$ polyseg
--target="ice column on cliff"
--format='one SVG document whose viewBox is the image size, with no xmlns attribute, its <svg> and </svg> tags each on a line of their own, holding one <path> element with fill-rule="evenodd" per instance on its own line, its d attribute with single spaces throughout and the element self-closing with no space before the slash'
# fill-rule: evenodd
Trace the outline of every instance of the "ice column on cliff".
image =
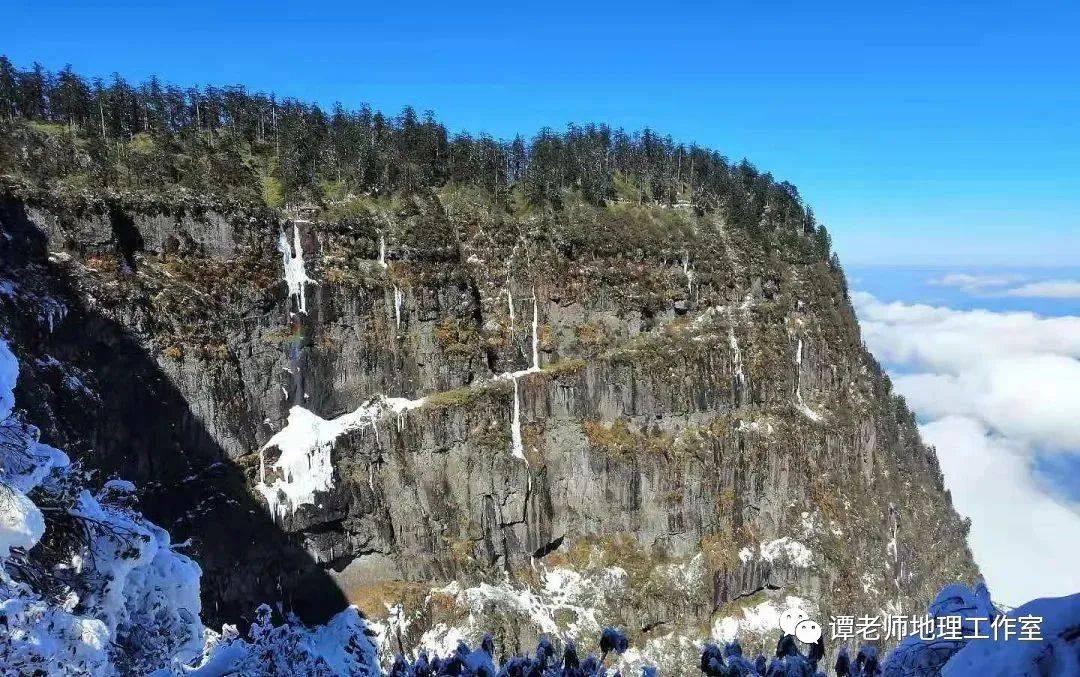
<svg viewBox="0 0 1080 677">
<path fill-rule="evenodd" d="M 520 399 L 518 378 L 513 378 L 514 400 L 512 419 L 511 434 L 512 443 L 511 450 L 513 455 L 521 460 L 525 460 L 523 443 L 522 438 L 520 414 Z"/>
<path fill-rule="evenodd" d="M 746 382 L 741 353 L 734 327 L 735 322 L 733 313 L 728 309 L 728 332 L 729 344 L 732 351 L 733 362 L 735 369 L 736 384 L 740 391 L 744 387 Z"/>
<path fill-rule="evenodd" d="M 530 371 L 536 372 L 540 371 L 539 364 L 538 320 L 537 299 L 534 291 L 532 299 L 533 307 L 532 334 L 532 365 Z"/>
<path fill-rule="evenodd" d="M 509 331 L 512 339 L 514 335 L 515 311 L 512 293 L 509 286 L 506 291 L 510 324 Z"/>
<path fill-rule="evenodd" d="M 685 251 L 682 263 L 683 267 L 683 271 L 687 281 L 688 297 L 693 293 L 694 272 L 690 265 L 689 252 Z"/>
<path fill-rule="evenodd" d="M 396 285 L 393 287 L 394 307 L 396 327 L 400 329 L 401 323 L 401 315 L 404 299 L 404 293 Z"/>
<path fill-rule="evenodd" d="M 801 394 L 801 371 L 803 342 L 801 338 L 798 341 L 795 357 L 796 375 L 796 393 L 797 409 L 812 421 L 819 422 L 822 420 L 822 416 L 811 409 L 805 403 Z"/>
<path fill-rule="evenodd" d="M 514 400 L 511 427 L 511 452 L 515 457 L 525 460 L 521 429 L 521 410 L 519 378 L 527 374 L 540 372 L 539 359 L 538 312 L 537 297 L 534 290 L 532 298 L 533 310 L 531 348 L 531 365 L 526 369 L 498 374 L 494 379 L 498 380 L 507 379 L 513 381 L 514 391 Z M 508 291 L 508 300 L 513 317 L 513 311 L 512 299 Z"/>
<path fill-rule="evenodd" d="M 306 314 L 306 304 L 305 283 L 315 283 L 306 272 L 301 239 L 298 227 L 294 222 L 293 227 L 293 235 L 291 247 L 288 236 L 284 230 L 280 234 L 278 242 L 278 248 L 283 257 L 284 279 L 288 287 L 290 298 L 295 298 L 299 312 Z"/>
</svg>

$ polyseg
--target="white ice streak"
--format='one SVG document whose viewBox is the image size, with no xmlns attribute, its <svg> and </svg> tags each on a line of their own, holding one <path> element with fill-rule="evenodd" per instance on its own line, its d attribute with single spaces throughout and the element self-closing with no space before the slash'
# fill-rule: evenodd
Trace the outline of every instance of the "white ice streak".
<svg viewBox="0 0 1080 677">
<path fill-rule="evenodd" d="M 732 352 L 732 357 L 735 369 L 735 373 L 737 384 L 740 389 L 746 386 L 746 378 L 743 367 L 742 355 L 735 331 L 734 323 L 734 316 L 729 307 L 728 312 L 728 331 L 729 345 Z"/>
<path fill-rule="evenodd" d="M 299 312 L 306 314 L 306 301 L 305 284 L 310 283 L 314 285 L 315 281 L 308 277 L 306 272 L 301 239 L 298 227 L 294 222 L 292 243 L 291 247 L 289 239 L 284 229 L 279 235 L 278 248 L 283 257 L 284 279 L 288 287 L 290 298 L 295 298 Z"/>
<path fill-rule="evenodd" d="M 525 459 L 521 427 L 519 378 L 528 374 L 537 373 L 541 371 L 539 364 L 538 311 L 535 290 L 532 299 L 533 308 L 531 349 L 532 355 L 532 365 L 525 369 L 512 372 L 505 372 L 494 376 L 495 380 L 509 380 L 513 381 L 514 399 L 511 426 L 511 454 L 524 461 Z M 512 300 L 508 294 L 512 314 Z"/>
<path fill-rule="evenodd" d="M 804 401 L 801 392 L 801 370 L 803 342 L 801 338 L 798 341 L 795 357 L 796 375 L 796 406 L 799 411 L 809 419 L 815 422 L 820 422 L 824 419 L 820 414 L 812 410 Z"/>
<path fill-rule="evenodd" d="M 526 461 L 523 444 L 521 427 L 520 412 L 520 406 L 519 383 L 517 378 L 513 378 L 514 398 L 511 431 L 511 453 L 517 458 Z"/>
<path fill-rule="evenodd" d="M 507 287 L 506 293 L 508 306 L 509 320 L 509 332 L 512 340 L 514 335 L 515 313 L 515 309 L 511 290 Z"/>
<path fill-rule="evenodd" d="M 396 327 L 400 329 L 401 324 L 402 310 L 404 299 L 404 292 L 394 285 L 393 290 L 393 298 L 394 308 Z"/>
<path fill-rule="evenodd" d="M 686 277 L 687 285 L 687 291 L 689 297 L 693 292 L 694 276 L 694 272 L 690 265 L 689 252 L 684 252 L 682 264 L 684 276 Z"/>
</svg>

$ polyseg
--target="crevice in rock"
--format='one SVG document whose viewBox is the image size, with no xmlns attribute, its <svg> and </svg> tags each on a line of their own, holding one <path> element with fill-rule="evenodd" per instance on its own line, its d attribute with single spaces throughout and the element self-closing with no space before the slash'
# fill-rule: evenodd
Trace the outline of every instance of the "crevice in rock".
<svg viewBox="0 0 1080 677">
<path fill-rule="evenodd" d="M 565 535 L 561 535 L 542 546 L 534 551 L 533 556 L 535 558 L 540 559 L 557 550 L 563 543 Z"/>
</svg>

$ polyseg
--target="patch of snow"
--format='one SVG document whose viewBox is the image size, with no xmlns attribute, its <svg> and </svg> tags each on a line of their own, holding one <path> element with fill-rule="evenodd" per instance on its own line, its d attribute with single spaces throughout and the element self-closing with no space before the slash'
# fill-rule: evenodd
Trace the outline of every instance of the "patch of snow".
<svg viewBox="0 0 1080 677">
<path fill-rule="evenodd" d="M 740 560 L 744 563 L 748 563 L 754 558 L 754 554 L 752 550 L 748 547 L 744 547 L 739 551 L 738 556 Z"/>
<path fill-rule="evenodd" d="M 426 652 L 431 656 L 445 657 L 451 655 L 456 649 L 459 643 L 466 641 L 468 637 L 460 628 L 439 622 L 420 637 L 417 650 Z"/>
<path fill-rule="evenodd" d="M 730 642 L 740 638 L 745 639 L 746 634 L 763 635 L 780 634 L 779 620 L 782 613 L 788 609 L 795 608 L 804 610 L 812 616 L 815 609 L 813 604 L 807 600 L 796 596 L 787 596 L 782 606 L 778 606 L 774 601 L 768 600 L 742 609 L 742 616 L 728 616 L 717 618 L 713 625 L 711 635 L 715 641 Z"/>
<path fill-rule="evenodd" d="M 0 480 L 0 558 L 8 558 L 11 548 L 29 549 L 36 545 L 44 534 L 45 526 L 43 515 L 34 503 L 22 493 L 10 487 Z"/>
<path fill-rule="evenodd" d="M 705 581 L 706 577 L 706 571 L 703 553 L 699 553 L 685 562 L 666 565 L 665 573 L 671 589 L 691 595 L 696 594 Z"/>
<path fill-rule="evenodd" d="M 773 562 L 779 558 L 784 558 L 795 567 L 805 568 L 811 565 L 813 557 L 812 551 L 803 544 L 788 537 L 784 537 L 760 544 L 760 558 L 766 561 Z"/>
<path fill-rule="evenodd" d="M 473 587 L 462 587 L 457 581 L 431 591 L 453 598 L 457 605 L 468 611 L 468 616 L 460 624 L 450 625 L 440 622 L 422 635 L 416 648 L 444 658 L 452 653 L 460 641 L 476 641 L 488 628 L 492 614 L 502 618 L 506 614 L 523 617 L 524 622 L 540 633 L 545 633 L 564 641 L 593 640 L 603 627 L 604 608 L 610 603 L 617 602 L 626 591 L 629 576 L 621 567 L 607 567 L 585 573 L 558 567 L 549 568 L 540 563 L 540 584 L 535 587 L 519 585 L 507 579 L 498 584 L 482 583 Z"/>
<path fill-rule="evenodd" d="M 772 434 L 773 430 L 773 426 L 771 422 L 751 421 L 739 420 L 737 427 L 737 431 L 743 433 L 752 433 L 768 435 Z"/>
</svg>

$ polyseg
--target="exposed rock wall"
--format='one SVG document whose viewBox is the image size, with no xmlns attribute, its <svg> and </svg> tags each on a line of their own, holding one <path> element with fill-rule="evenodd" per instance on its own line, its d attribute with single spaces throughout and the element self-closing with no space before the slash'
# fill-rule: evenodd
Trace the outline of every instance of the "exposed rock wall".
<svg viewBox="0 0 1080 677">
<path fill-rule="evenodd" d="M 26 318 L 8 323 L 25 336 L 23 361 L 49 354 L 90 380 L 88 400 L 49 385 L 45 366 L 26 381 L 43 428 L 94 465 L 149 486 L 143 509 L 181 540 L 189 536 L 206 572 L 204 608 L 228 621 L 267 598 L 282 598 L 315 616 L 348 598 L 379 617 L 398 602 L 395 642 L 406 649 L 434 631 L 494 611 L 445 585 L 537 586 L 537 572 L 621 570 L 629 578 L 608 612 L 634 629 L 635 646 L 646 647 L 662 633 L 697 637 L 748 603 L 796 593 L 824 613 L 922 609 L 943 582 L 977 576 L 933 453 L 919 442 L 912 418 L 862 344 L 842 279 L 798 232 L 759 238 L 726 228 L 710 214 L 656 207 L 571 208 L 556 216 L 516 218 L 473 201 L 413 198 L 376 215 L 335 223 L 112 201 L 72 205 L 8 188 L 0 215 L 8 239 L 1 276 L 25 287 L 27 276 L 42 273 L 40 293 L 70 310 L 52 330 Z M 331 488 L 270 518 L 258 487 L 296 480 L 280 469 L 283 448 L 263 445 L 288 424 L 291 407 L 304 407 L 338 431 L 320 447 L 332 464 Z M 495 621 L 507 646 L 527 644 L 538 629 L 504 609 Z"/>
</svg>

